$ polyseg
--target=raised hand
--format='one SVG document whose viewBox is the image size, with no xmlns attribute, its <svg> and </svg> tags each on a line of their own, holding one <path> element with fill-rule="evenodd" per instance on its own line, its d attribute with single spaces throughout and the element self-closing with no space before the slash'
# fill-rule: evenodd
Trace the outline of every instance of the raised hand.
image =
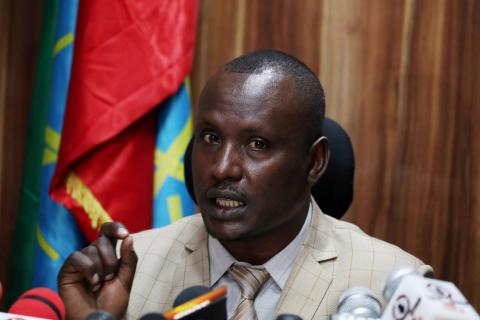
<svg viewBox="0 0 480 320">
<path fill-rule="evenodd" d="M 137 262 L 137 257 L 133 248 L 133 239 L 123 225 L 117 222 L 110 222 L 102 225 L 99 238 L 87 247 L 70 255 L 62 266 L 58 276 L 59 293 L 66 306 L 66 319 L 85 319 L 88 314 L 96 310 L 108 311 L 118 319 L 123 317 L 127 309 L 130 290 L 132 284 Z M 120 259 L 116 255 L 115 249 L 117 240 L 123 240 L 120 247 Z"/>
</svg>

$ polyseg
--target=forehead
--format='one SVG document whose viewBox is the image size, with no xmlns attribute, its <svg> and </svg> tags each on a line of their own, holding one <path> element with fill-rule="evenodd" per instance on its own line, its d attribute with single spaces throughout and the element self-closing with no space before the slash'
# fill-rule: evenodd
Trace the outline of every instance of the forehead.
<svg viewBox="0 0 480 320">
<path fill-rule="evenodd" d="M 279 73 L 267 71 L 259 74 L 252 74 L 228 72 L 222 71 L 213 76 L 206 85 L 201 96 L 197 115 L 197 119 L 209 118 L 218 116 L 222 117 L 228 114 L 229 118 L 238 118 L 235 120 L 257 120 L 267 126 L 283 119 L 290 120 L 300 117 L 300 109 L 295 96 L 294 84 L 294 80 L 291 76 Z"/>
</svg>

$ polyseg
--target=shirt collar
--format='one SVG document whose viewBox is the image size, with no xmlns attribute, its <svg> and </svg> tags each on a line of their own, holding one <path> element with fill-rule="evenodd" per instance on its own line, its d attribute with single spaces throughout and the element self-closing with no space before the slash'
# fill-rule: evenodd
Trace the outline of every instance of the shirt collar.
<svg viewBox="0 0 480 320">
<path fill-rule="evenodd" d="M 300 231 L 297 235 L 288 245 L 269 260 L 263 265 L 277 285 L 283 290 L 293 265 L 293 263 L 308 233 L 308 231 L 312 218 L 312 204 L 310 203 L 308 213 L 304 223 Z M 238 262 L 223 246 L 218 240 L 209 234 L 208 237 L 208 244 L 210 263 L 210 286 L 213 286 L 225 273 L 232 264 Z"/>
</svg>

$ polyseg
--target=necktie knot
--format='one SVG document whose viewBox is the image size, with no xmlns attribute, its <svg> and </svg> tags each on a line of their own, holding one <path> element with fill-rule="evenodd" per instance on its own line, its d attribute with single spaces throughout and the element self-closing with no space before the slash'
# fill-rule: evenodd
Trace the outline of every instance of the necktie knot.
<svg viewBox="0 0 480 320">
<path fill-rule="evenodd" d="M 271 275 L 263 268 L 253 267 L 234 264 L 228 270 L 229 275 L 236 281 L 240 288 L 242 297 L 243 297 L 249 300 L 253 300 L 261 288 Z"/>
</svg>

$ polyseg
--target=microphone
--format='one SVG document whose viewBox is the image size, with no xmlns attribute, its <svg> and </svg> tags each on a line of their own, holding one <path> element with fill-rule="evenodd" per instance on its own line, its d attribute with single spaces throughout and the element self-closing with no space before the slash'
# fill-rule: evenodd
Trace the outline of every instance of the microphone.
<svg viewBox="0 0 480 320">
<path fill-rule="evenodd" d="M 142 320 L 163 320 L 167 319 L 161 314 L 157 313 L 149 313 L 144 315 L 139 319 Z"/>
<path fill-rule="evenodd" d="M 98 310 L 89 314 L 86 318 L 86 320 L 116 320 L 114 316 L 111 314 L 105 311 L 102 311 Z"/>
<path fill-rule="evenodd" d="M 345 291 L 340 298 L 336 313 L 330 317 L 333 320 L 356 320 L 379 319 L 381 315 L 382 305 L 375 295 L 370 289 L 363 287 L 352 287 Z"/>
<path fill-rule="evenodd" d="M 198 320 L 202 319 L 209 320 L 227 320 L 226 303 L 226 288 L 222 287 L 211 290 L 209 288 L 200 286 L 195 286 L 183 290 L 177 297 L 174 302 L 173 308 L 162 315 L 168 320 L 178 319 L 193 320 Z"/>
<path fill-rule="evenodd" d="M 28 316 L 15 314 L 9 313 L 0 312 L 0 320 L 46 320 L 45 318 L 41 318 Z"/>
<path fill-rule="evenodd" d="M 193 286 L 183 290 L 183 291 L 178 294 L 173 303 L 173 307 L 176 307 L 209 292 L 211 290 L 207 287 L 197 285 L 199 286 Z"/>
<path fill-rule="evenodd" d="M 480 320 L 479 316 L 454 284 L 450 282 L 423 277 L 415 272 L 408 271 L 405 267 L 391 271 L 387 276 L 385 285 L 383 291 L 384 296 L 388 303 L 381 320 L 412 320 L 416 319 L 429 320 Z"/>
<path fill-rule="evenodd" d="M 0 319 L 28 319 L 28 317 L 22 317 L 27 316 L 38 318 L 43 318 L 57 320 L 65 320 L 65 307 L 63 302 L 57 293 L 50 289 L 46 288 L 34 288 L 23 293 L 15 303 L 10 308 L 7 313 L 0 313 Z M 11 315 L 17 315 L 14 317 Z"/>
<path fill-rule="evenodd" d="M 400 283 L 404 276 L 411 275 L 419 275 L 416 270 L 410 267 L 399 267 L 394 269 L 387 274 L 383 290 L 382 289 L 382 294 L 386 302 L 390 301 L 392 296 L 398 287 Z"/>
</svg>

